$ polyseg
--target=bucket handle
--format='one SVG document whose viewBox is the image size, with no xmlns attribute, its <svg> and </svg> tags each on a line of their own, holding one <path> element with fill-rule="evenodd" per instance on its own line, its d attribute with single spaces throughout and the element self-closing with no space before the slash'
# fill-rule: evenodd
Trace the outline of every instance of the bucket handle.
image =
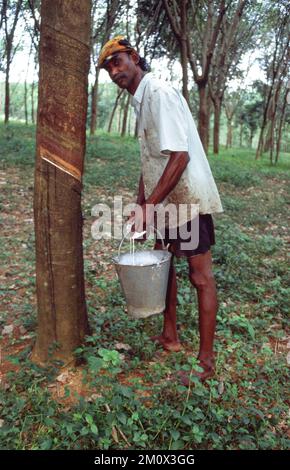
<svg viewBox="0 0 290 470">
<path fill-rule="evenodd" d="M 167 249 L 167 246 L 165 246 L 164 240 L 161 233 L 160 232 L 157 228 L 152 225 L 150 225 L 160 237 L 162 242 L 162 249 L 165 250 Z M 130 226 L 128 231 L 125 234 L 120 243 L 118 251 L 118 258 L 120 258 L 120 251 L 123 243 L 126 237 L 130 232 L 131 230 L 131 226 Z"/>
</svg>

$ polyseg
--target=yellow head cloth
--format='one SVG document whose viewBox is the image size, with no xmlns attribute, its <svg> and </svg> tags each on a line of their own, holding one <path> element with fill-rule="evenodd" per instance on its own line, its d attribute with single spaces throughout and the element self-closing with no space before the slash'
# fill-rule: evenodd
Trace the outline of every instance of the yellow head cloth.
<svg viewBox="0 0 290 470">
<path fill-rule="evenodd" d="M 103 67 L 107 61 L 111 59 L 114 54 L 119 52 L 123 52 L 135 50 L 130 44 L 128 40 L 123 36 L 119 35 L 108 41 L 103 47 L 100 53 L 98 61 L 98 67 Z"/>
</svg>

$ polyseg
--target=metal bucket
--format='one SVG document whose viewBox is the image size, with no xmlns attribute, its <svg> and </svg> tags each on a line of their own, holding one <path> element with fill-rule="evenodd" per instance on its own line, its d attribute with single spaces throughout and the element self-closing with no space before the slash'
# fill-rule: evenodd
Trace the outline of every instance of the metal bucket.
<svg viewBox="0 0 290 470">
<path fill-rule="evenodd" d="M 145 318 L 155 314 L 161 313 L 165 310 L 168 279 L 171 257 L 172 255 L 165 248 L 163 243 L 163 250 L 149 250 L 136 252 L 136 260 L 139 254 L 143 255 L 147 253 L 153 254 L 158 259 L 157 263 L 142 265 L 135 264 L 135 265 L 122 264 L 122 260 L 129 253 L 120 254 L 120 244 L 118 257 L 113 258 L 113 260 L 127 304 L 128 315 L 134 318 Z"/>
</svg>

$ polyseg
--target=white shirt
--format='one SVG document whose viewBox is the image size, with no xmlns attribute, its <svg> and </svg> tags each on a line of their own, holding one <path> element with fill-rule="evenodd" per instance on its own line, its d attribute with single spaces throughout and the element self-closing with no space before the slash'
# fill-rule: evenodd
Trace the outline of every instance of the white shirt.
<svg viewBox="0 0 290 470">
<path fill-rule="evenodd" d="M 168 84 L 155 78 L 152 73 L 147 73 L 141 81 L 132 99 L 138 122 L 138 135 L 140 144 L 142 171 L 146 199 L 150 196 L 162 175 L 170 157 L 170 152 L 188 152 L 190 160 L 178 183 L 162 203 L 165 207 L 168 203 L 179 204 L 198 204 L 200 214 L 209 214 L 222 212 L 223 210 L 218 191 L 193 119 L 186 101 L 180 92 Z M 188 215 L 187 220 L 191 219 Z"/>
</svg>

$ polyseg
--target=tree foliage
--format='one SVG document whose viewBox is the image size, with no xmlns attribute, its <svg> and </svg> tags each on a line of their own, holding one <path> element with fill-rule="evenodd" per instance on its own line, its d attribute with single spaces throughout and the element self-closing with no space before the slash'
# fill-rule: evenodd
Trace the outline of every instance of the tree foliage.
<svg viewBox="0 0 290 470">
<path fill-rule="evenodd" d="M 247 103 L 247 111 L 240 122 L 248 142 L 257 142 L 257 158 L 268 151 L 272 162 L 278 158 L 281 142 L 286 137 L 289 112 L 287 101 L 289 74 L 289 2 L 283 0 L 276 2 L 269 0 L 123 0 L 93 0 L 91 20 L 91 97 L 89 101 L 89 127 L 93 135 L 98 127 L 107 128 L 113 116 L 113 128 L 124 128 L 127 120 L 129 103 L 124 98 L 117 100 L 116 113 L 111 114 L 118 91 L 104 93 L 105 85 L 99 86 L 99 71 L 96 67 L 100 49 L 108 39 L 117 34 L 125 34 L 147 62 L 165 64 L 167 70 L 177 70 L 175 64 L 180 63 L 181 73 L 175 77 L 198 122 L 199 133 L 206 149 L 213 142 L 215 154 L 219 152 L 220 129 L 225 119 L 223 113 L 229 110 L 232 84 L 246 76 L 243 61 L 247 53 L 252 52 L 260 57 L 260 67 L 265 72 L 264 87 L 261 97 L 263 103 Z M 31 61 L 37 66 L 40 20 L 40 0 L 3 0 L 0 9 L 0 69 L 6 76 L 6 103 L 17 98 L 9 95 L 10 67 L 21 44 L 18 39 L 22 34 L 13 34 L 15 21 L 31 41 Z M 249 94 L 249 85 L 242 83 L 239 87 L 240 97 Z M 6 106 L 6 115 L 9 107 L 14 112 L 15 106 L 10 104 Z M 107 103 L 105 97 L 107 93 L 112 97 Z M 227 103 L 223 105 L 227 92 Z"/>
</svg>

